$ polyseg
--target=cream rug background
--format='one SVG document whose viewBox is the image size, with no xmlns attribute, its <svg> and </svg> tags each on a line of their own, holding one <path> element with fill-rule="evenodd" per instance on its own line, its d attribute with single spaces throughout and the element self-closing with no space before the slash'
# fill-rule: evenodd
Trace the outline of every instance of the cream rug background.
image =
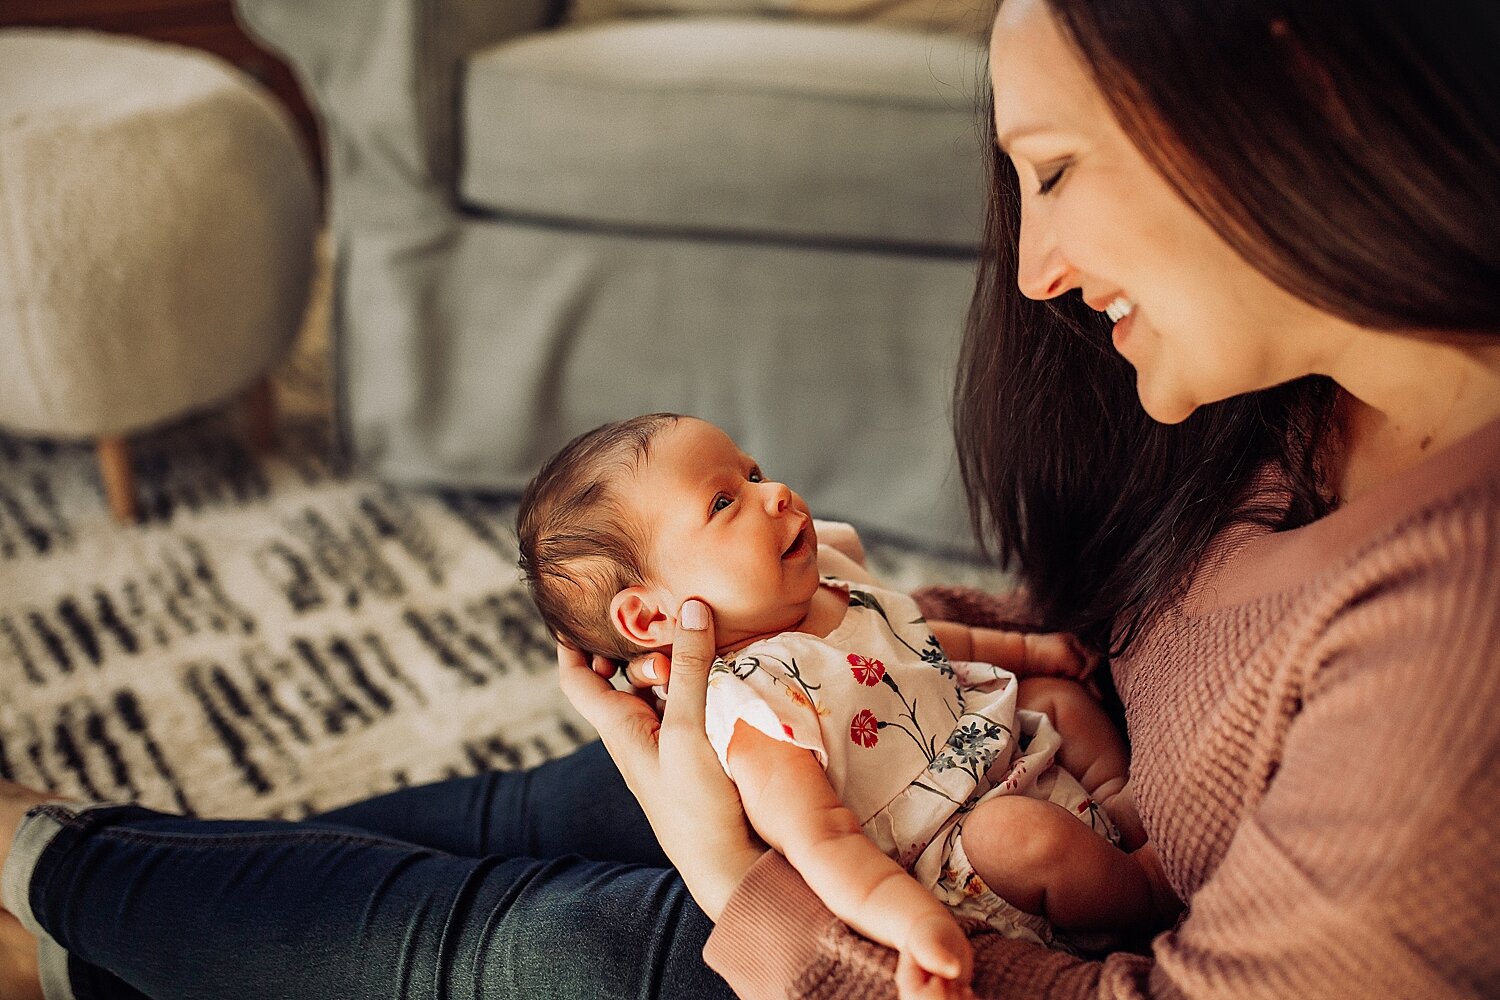
<svg viewBox="0 0 1500 1000">
<path fill-rule="evenodd" d="M 297 816 L 401 785 L 492 768 L 524 767 L 566 753 L 593 735 L 557 692 L 551 644 L 524 591 L 516 567 L 513 500 L 467 493 L 399 488 L 337 470 L 331 460 L 326 281 L 320 281 L 294 353 L 277 371 L 281 448 L 264 458 L 246 450 L 234 411 L 206 413 L 137 439 L 135 464 L 144 522 L 121 528 L 108 517 L 91 446 L 0 436 L 0 775 L 76 795 L 123 799 L 206 815 Z M 999 587 L 1000 575 L 965 564 L 873 544 L 871 568 L 897 587 L 952 581 Z"/>
</svg>

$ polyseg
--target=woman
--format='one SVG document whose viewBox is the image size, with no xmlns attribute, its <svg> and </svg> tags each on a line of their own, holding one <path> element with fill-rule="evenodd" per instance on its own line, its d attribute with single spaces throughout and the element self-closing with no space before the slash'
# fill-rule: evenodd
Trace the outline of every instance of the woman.
<svg viewBox="0 0 1500 1000">
<path fill-rule="evenodd" d="M 961 462 L 979 526 L 1029 582 L 1035 620 L 1107 648 L 1132 739 L 1134 798 L 1187 914 L 1150 951 L 1087 961 L 1006 939 L 975 939 L 979 996 L 1459 996 L 1500 992 L 1493 899 L 1500 886 L 1495 709 L 1500 703 L 1500 175 L 1500 12 L 1458 0 L 1350 5 L 1005 0 L 991 41 L 995 131 L 1003 145 L 957 399 Z M 671 703 L 662 719 L 573 656 L 560 655 L 564 689 L 600 732 L 656 833 L 653 841 L 596 750 L 524 776 L 491 776 L 375 800 L 307 824 L 207 823 L 128 809 L 36 811 L 21 827 L 5 871 L 4 903 L 70 951 L 48 994 L 109 997 L 590 995 L 728 996 L 697 956 L 703 954 L 740 996 L 889 994 L 893 976 L 910 996 L 932 987 L 832 919 L 783 861 L 757 844 L 703 734 L 703 692 L 713 633 L 707 608 L 687 602 L 674 648 Z M 0 851 L 33 798 L 15 791 L 0 806 Z M 609 814 L 551 829 L 536 819 L 587 805 Z M 0 984 L 7 999 L 37 985 L 21 968 Z M 29 946 L 16 925 L 0 923 L 0 937 Z M 633 665 L 639 684 L 667 664 Z"/>
</svg>

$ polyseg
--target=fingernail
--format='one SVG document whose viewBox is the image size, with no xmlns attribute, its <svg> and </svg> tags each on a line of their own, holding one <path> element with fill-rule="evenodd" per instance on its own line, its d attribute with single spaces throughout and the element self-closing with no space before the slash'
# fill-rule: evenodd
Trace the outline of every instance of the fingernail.
<svg viewBox="0 0 1500 1000">
<path fill-rule="evenodd" d="M 688 599 L 681 607 L 679 620 L 682 627 L 689 630 L 699 631 L 708 628 L 708 615 L 706 606 L 701 601 L 694 599 Z"/>
<path fill-rule="evenodd" d="M 646 680 L 656 682 L 660 681 L 659 672 L 654 658 L 647 658 L 641 665 L 639 669 L 641 673 Z"/>
</svg>

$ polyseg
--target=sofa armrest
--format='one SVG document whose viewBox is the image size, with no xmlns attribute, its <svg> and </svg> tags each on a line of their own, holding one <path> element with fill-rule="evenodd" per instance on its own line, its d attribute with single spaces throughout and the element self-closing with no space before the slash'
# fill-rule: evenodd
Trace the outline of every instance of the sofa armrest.
<svg viewBox="0 0 1500 1000">
<path fill-rule="evenodd" d="M 501 40 L 549 27 L 560 11 L 558 0 L 234 0 L 243 27 L 289 62 L 318 111 L 328 154 L 332 220 L 335 230 L 348 223 L 403 226 L 449 218 L 454 210 L 459 148 L 459 93 L 463 60 L 471 53 Z"/>
</svg>

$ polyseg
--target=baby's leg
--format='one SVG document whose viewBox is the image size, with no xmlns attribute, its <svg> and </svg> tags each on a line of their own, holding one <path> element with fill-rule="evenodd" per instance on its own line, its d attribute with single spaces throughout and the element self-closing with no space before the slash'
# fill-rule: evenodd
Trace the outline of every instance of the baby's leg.
<svg viewBox="0 0 1500 1000">
<path fill-rule="evenodd" d="M 1146 839 L 1127 787 L 1128 757 L 1123 736 L 1100 704 L 1077 682 L 1061 678 L 1039 677 L 1019 681 L 1018 706 L 1047 714 L 1063 739 L 1057 762 L 1078 780 L 1120 830 L 1122 845 L 1129 849 L 1140 846 Z"/>
<path fill-rule="evenodd" d="M 1043 916 L 1061 928 L 1072 929 L 1137 929 L 1166 923 L 1177 904 L 1148 848 L 1130 855 L 1109 843 L 1054 802 L 1015 795 L 994 797 L 981 802 L 962 824 L 963 846 L 975 870 L 992 891 L 1023 911 Z"/>
</svg>

